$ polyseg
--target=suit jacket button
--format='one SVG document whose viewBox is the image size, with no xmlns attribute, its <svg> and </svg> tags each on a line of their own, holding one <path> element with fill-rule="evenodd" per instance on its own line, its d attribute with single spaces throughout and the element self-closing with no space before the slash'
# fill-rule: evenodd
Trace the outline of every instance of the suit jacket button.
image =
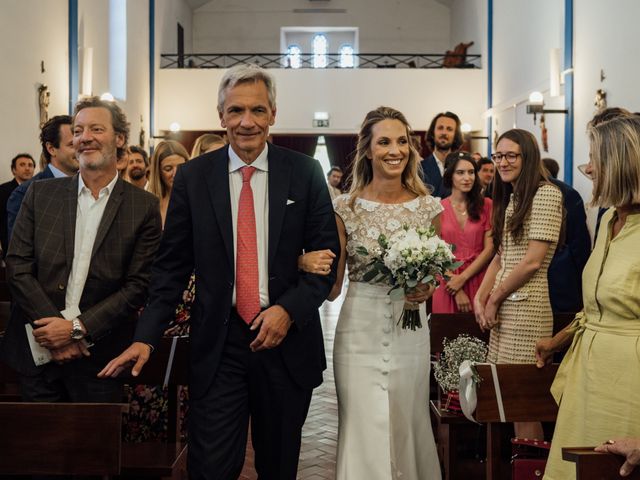
<svg viewBox="0 0 640 480">
<path fill-rule="evenodd" d="M 63 284 L 59 284 L 58 286 L 58 290 L 62 291 L 65 290 L 65 285 Z"/>
</svg>

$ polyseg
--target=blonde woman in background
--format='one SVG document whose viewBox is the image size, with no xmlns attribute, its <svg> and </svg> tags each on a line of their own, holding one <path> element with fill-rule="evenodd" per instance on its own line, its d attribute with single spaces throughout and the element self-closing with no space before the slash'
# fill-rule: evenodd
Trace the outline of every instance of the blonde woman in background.
<svg viewBox="0 0 640 480">
<path fill-rule="evenodd" d="M 226 142 L 222 136 L 215 134 L 204 134 L 197 138 L 192 149 L 191 154 L 191 158 L 195 158 L 202 155 L 219 149 L 225 146 Z"/>
<path fill-rule="evenodd" d="M 149 191 L 158 197 L 160 201 L 160 208 L 163 228 L 166 220 L 166 215 L 174 179 L 178 166 L 187 162 L 190 158 L 188 152 L 179 142 L 172 140 L 167 140 L 159 143 L 155 149 L 151 159 L 148 191 Z"/>
</svg>

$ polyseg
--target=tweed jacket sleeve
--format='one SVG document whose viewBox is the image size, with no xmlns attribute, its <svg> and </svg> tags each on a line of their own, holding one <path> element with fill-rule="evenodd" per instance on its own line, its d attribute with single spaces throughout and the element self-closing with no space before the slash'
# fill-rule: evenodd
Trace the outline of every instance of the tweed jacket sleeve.
<svg viewBox="0 0 640 480">
<path fill-rule="evenodd" d="M 13 300 L 18 304 L 30 322 L 45 317 L 61 317 L 60 311 L 37 279 L 37 264 L 35 248 L 34 195 L 34 182 L 32 182 L 26 194 L 15 225 L 12 238 L 11 247 L 5 260 L 7 267 L 7 276 Z"/>
</svg>

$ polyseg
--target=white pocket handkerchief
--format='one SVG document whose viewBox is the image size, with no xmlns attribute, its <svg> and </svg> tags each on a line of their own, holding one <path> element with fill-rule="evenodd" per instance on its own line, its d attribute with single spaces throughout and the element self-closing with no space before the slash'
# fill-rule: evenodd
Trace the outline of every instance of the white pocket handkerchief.
<svg viewBox="0 0 640 480">
<path fill-rule="evenodd" d="M 287 206 L 295 203 L 295 201 L 290 199 L 287 199 L 287 204 L 286 204 Z"/>
</svg>

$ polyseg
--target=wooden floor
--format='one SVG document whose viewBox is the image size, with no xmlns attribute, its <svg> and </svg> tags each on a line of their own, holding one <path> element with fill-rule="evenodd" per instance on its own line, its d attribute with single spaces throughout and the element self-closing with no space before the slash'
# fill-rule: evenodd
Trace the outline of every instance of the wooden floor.
<svg viewBox="0 0 640 480">
<path fill-rule="evenodd" d="M 309 413 L 303 430 L 302 443 L 298 473 L 298 480 L 325 480 L 334 479 L 337 437 L 338 419 L 336 396 L 332 360 L 333 339 L 338 316 L 342 301 L 342 297 L 333 302 L 325 302 L 320 311 L 325 343 L 328 367 L 324 374 L 324 383 L 314 391 Z M 257 479 L 253 464 L 253 452 L 249 441 L 243 472 L 239 480 L 253 480 Z"/>
</svg>

